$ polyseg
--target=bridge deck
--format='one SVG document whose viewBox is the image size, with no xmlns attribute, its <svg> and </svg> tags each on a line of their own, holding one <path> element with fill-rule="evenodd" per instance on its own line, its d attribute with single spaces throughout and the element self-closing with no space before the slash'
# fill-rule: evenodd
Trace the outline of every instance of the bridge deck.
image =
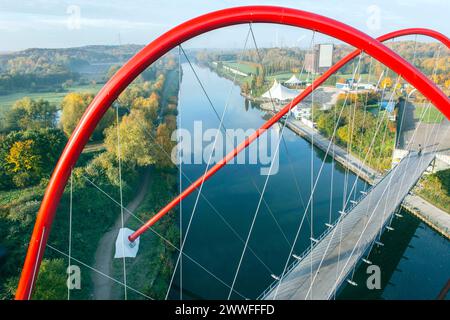
<svg viewBox="0 0 450 320">
<path fill-rule="evenodd" d="M 388 221 L 393 213 L 434 158 L 434 154 L 428 153 L 418 157 L 417 153 L 412 153 L 406 157 L 363 197 L 334 227 L 330 229 L 312 249 L 299 260 L 292 264 L 282 279 L 271 285 L 261 299 L 297 300 L 310 299 L 329 299 L 346 278 Z"/>
</svg>

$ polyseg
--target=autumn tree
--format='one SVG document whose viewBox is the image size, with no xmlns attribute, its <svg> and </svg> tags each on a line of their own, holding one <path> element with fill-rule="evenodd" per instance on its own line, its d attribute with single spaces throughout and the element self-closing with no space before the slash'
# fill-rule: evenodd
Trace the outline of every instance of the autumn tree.
<svg viewBox="0 0 450 320">
<path fill-rule="evenodd" d="M 173 167 L 173 164 L 170 157 L 172 150 L 175 146 L 175 142 L 171 140 L 171 136 L 172 132 L 167 124 L 163 123 L 158 126 L 156 133 L 155 143 L 159 145 L 155 149 L 154 162 L 155 160 L 156 167 L 162 168 Z"/>
<path fill-rule="evenodd" d="M 256 80 L 256 84 L 255 84 L 257 88 L 261 88 L 264 84 L 265 78 L 265 71 L 263 66 L 261 66 L 257 68 L 258 72 L 257 73 Z"/>
<path fill-rule="evenodd" d="M 380 87 L 383 89 L 388 89 L 392 87 L 393 83 L 392 79 L 389 77 L 384 77 L 382 81 L 381 82 Z"/>
<path fill-rule="evenodd" d="M 134 100 L 132 104 L 132 108 L 134 109 L 138 109 L 143 111 L 145 116 L 145 119 L 149 121 L 155 121 L 157 118 L 159 106 L 159 101 L 160 99 L 157 93 L 153 92 L 152 91 L 149 98 L 139 97 Z"/>
<path fill-rule="evenodd" d="M 161 91 L 165 83 L 165 78 L 164 74 L 160 74 L 157 79 L 153 86 L 153 89 L 157 91 Z"/>
<path fill-rule="evenodd" d="M 248 82 L 246 80 L 241 86 L 241 91 L 245 94 L 249 94 L 250 90 L 250 86 Z"/>
<path fill-rule="evenodd" d="M 145 114 L 142 110 L 135 109 L 127 115 L 123 116 L 119 124 L 119 129 L 116 125 L 110 127 L 105 130 L 105 145 L 108 153 L 112 154 L 118 160 L 118 141 L 120 141 L 120 155 L 123 162 L 132 167 L 139 166 L 145 166 L 154 163 L 154 149 L 152 144 L 153 138 L 153 125 L 151 121 L 146 121 Z M 119 140 L 118 140 L 118 132 L 119 134 Z"/>
<path fill-rule="evenodd" d="M 13 144 L 5 160 L 13 177 L 13 180 L 16 186 L 23 187 L 35 182 L 40 176 L 42 168 L 41 158 L 33 140 L 26 140 L 24 141 L 18 141 Z"/>
<path fill-rule="evenodd" d="M 70 93 L 65 96 L 61 104 L 62 109 L 61 120 L 61 126 L 66 135 L 70 136 L 77 125 L 82 116 L 94 97 L 92 94 L 80 93 Z M 114 110 L 109 109 L 104 115 L 95 129 L 92 135 L 92 140 L 100 140 L 103 136 L 103 131 L 108 127 L 114 122 L 115 116 Z"/>
<path fill-rule="evenodd" d="M 48 178 L 67 140 L 62 131 L 57 129 L 38 129 L 40 130 L 12 132 L 0 140 L 0 176 L 2 179 L 0 187 L 6 188 L 12 185 L 18 187 L 24 187 L 32 185 L 38 182 L 44 177 Z"/>
<path fill-rule="evenodd" d="M 350 141 L 350 129 L 348 125 L 344 125 L 338 129 L 336 134 L 338 139 L 345 145 Z"/>
<path fill-rule="evenodd" d="M 132 84 L 134 85 L 131 85 L 121 93 L 117 99 L 117 102 L 122 108 L 129 109 L 132 107 L 133 101 L 139 97 L 145 97 L 146 93 L 143 87 L 140 85 Z"/>
<path fill-rule="evenodd" d="M 108 81 L 121 67 L 121 65 L 119 64 L 115 64 L 113 65 L 109 68 L 109 69 L 107 73 L 106 78 Z"/>
</svg>

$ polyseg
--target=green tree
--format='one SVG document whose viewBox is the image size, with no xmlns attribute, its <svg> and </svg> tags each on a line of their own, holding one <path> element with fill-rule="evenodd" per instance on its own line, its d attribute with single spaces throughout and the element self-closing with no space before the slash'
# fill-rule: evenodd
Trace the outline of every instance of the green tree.
<svg viewBox="0 0 450 320">
<path fill-rule="evenodd" d="M 57 110 L 56 106 L 43 99 L 35 100 L 25 97 L 15 102 L 13 106 L 6 115 L 5 127 L 8 131 L 15 130 L 25 130 L 30 129 L 32 130 L 42 128 L 53 127 L 55 126 Z"/>
<path fill-rule="evenodd" d="M 67 280 L 66 269 L 67 265 L 65 263 L 63 259 L 43 259 L 41 265 L 40 270 L 33 295 L 33 299 L 38 300 L 61 300 L 67 298 L 67 293 L 66 278 Z"/>
<path fill-rule="evenodd" d="M 319 116 L 316 124 L 319 131 L 327 137 L 331 137 L 333 135 L 335 124 L 334 114 L 330 113 L 332 112 L 326 112 L 328 113 L 323 113 Z"/>
</svg>

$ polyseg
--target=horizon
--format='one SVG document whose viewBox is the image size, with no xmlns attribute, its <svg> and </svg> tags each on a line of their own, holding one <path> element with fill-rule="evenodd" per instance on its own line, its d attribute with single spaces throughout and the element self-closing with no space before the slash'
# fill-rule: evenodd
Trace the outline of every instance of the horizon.
<svg viewBox="0 0 450 320">
<path fill-rule="evenodd" d="M 222 3 L 212 3 L 208 1 L 190 1 L 182 11 L 178 9 L 175 1 L 164 1 L 156 0 L 151 3 L 141 0 L 132 1 L 125 6 L 121 5 L 119 0 L 90 2 L 85 0 L 66 1 L 40 0 L 34 1 L 28 0 L 18 3 L 12 3 L 5 0 L 0 0 L 0 38 L 14 40 L 0 43 L 0 52 L 14 52 L 32 48 L 46 48 L 50 49 L 79 47 L 91 45 L 114 45 L 129 44 L 146 45 L 160 35 L 176 25 L 205 13 L 229 7 L 251 5 L 252 1 L 241 1 L 233 0 Z M 257 4 L 284 6 L 317 13 L 346 23 L 374 37 L 397 29 L 415 27 L 431 28 L 447 35 L 450 29 L 446 19 L 450 8 L 450 3 L 444 0 L 392 0 L 370 1 L 366 0 L 354 3 L 350 0 L 341 0 L 338 5 L 331 5 L 337 1 L 333 0 L 326 3 L 306 2 L 300 4 L 296 1 L 270 1 L 264 0 Z M 285 44 L 292 46 L 307 46 L 312 31 L 288 26 L 255 24 L 255 31 L 260 47 L 276 47 Z M 210 48 L 241 48 L 243 41 L 235 40 L 244 37 L 246 25 L 239 25 L 216 30 L 188 41 L 185 47 Z M 337 41 L 326 36 L 318 35 L 318 40 Z"/>
<path fill-rule="evenodd" d="M 121 44 L 90 44 L 78 46 L 60 47 L 31 47 L 23 49 L 17 50 L 4 51 L 0 50 L 0 55 L 13 54 L 23 52 L 30 50 L 56 50 L 77 49 L 81 49 L 89 47 L 110 47 L 133 46 L 144 47 L 148 44 L 130 43 L 125 43 Z M 191 51 L 200 50 L 206 50 L 210 51 L 219 50 L 241 51 L 248 50 L 256 50 L 253 48 L 246 48 L 248 49 L 240 48 L 218 47 L 190 47 L 186 49 Z M 293 49 L 308 50 L 308 47 L 304 46 L 263 46 L 260 48 L 269 49 L 273 49 L 277 48 L 282 49 Z M 424 43 L 422 44 L 429 43 L 439 44 L 440 42 L 433 39 L 424 38 L 416 42 L 417 44 Z M 352 47 L 352 46 L 344 42 L 337 42 L 332 44 L 334 45 Z M 403 40 L 396 40 L 395 43 L 407 42 L 411 42 L 414 40 L 408 39 Z M 324 44 L 327 42 L 320 42 L 320 44 Z M 408 38 L 407 36 L 402 38 Z M 315 43 L 319 45 L 319 42 Z"/>
</svg>

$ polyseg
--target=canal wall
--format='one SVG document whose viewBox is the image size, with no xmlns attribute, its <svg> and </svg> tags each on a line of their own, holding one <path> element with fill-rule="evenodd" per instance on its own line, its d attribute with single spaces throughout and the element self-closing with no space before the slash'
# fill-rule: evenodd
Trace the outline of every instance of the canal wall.
<svg viewBox="0 0 450 320">
<path fill-rule="evenodd" d="M 438 208 L 419 196 L 414 194 L 409 194 L 402 203 L 402 207 L 407 211 L 418 218 L 431 227 L 439 233 L 448 239 L 450 239 L 450 214 L 449 214 Z"/>
<path fill-rule="evenodd" d="M 401 204 L 402 208 L 417 217 L 446 238 L 450 240 L 450 215 L 442 210 L 436 207 L 421 197 L 417 195 L 410 193 Z M 336 161 L 365 181 L 372 185 L 378 182 L 381 177 L 380 173 L 364 164 L 361 160 L 350 154 L 344 149 L 336 144 L 332 144 L 328 153 L 329 156 L 333 156 Z M 282 119 L 281 122 L 287 121 L 285 126 L 298 135 L 302 137 L 326 153 L 330 141 L 322 135 L 316 130 L 306 125 L 299 120 L 289 119 L 288 120 Z"/>
<path fill-rule="evenodd" d="M 382 176 L 375 170 L 365 165 L 361 160 L 349 153 L 343 148 L 333 143 L 330 147 L 328 155 L 332 157 L 343 166 L 371 185 L 377 182 Z M 314 129 L 301 122 L 300 120 L 288 119 L 285 126 L 295 133 L 313 144 L 324 152 L 327 152 L 330 140 L 326 138 Z M 285 119 L 279 120 L 284 124 Z"/>
</svg>

